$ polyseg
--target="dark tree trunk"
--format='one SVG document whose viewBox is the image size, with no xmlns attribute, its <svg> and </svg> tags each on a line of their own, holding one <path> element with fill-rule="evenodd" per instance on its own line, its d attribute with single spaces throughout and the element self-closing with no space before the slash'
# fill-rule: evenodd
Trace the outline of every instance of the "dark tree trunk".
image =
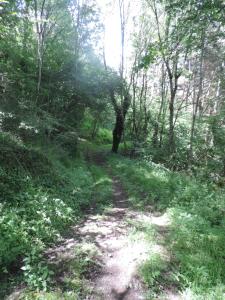
<svg viewBox="0 0 225 300">
<path fill-rule="evenodd" d="M 96 136 L 98 131 L 98 120 L 95 120 L 94 122 L 92 131 L 91 136 L 93 140 Z"/>
<path fill-rule="evenodd" d="M 169 138 L 169 143 L 170 153 L 172 154 L 174 151 L 175 146 L 174 139 L 174 105 L 175 95 L 176 91 L 171 91 L 171 95 L 169 107 Z"/>
<path fill-rule="evenodd" d="M 169 112 L 169 148 L 170 154 L 173 154 L 175 149 L 174 132 L 174 125 L 175 127 L 174 118 L 174 107 L 176 95 L 178 87 L 178 80 L 181 74 L 177 72 L 177 63 L 176 61 L 174 74 L 172 74 L 169 64 L 167 62 L 167 68 L 169 77 L 170 85 L 170 93 Z"/>
<path fill-rule="evenodd" d="M 225 156 L 223 159 L 223 169 L 222 176 L 225 177 Z"/>
<path fill-rule="evenodd" d="M 112 151 L 113 153 L 117 153 L 118 151 L 119 145 L 121 141 L 123 133 L 124 127 L 124 119 L 123 115 L 121 111 L 118 111 L 116 115 L 116 121 L 115 126 L 113 132 L 113 138 Z"/>
<path fill-rule="evenodd" d="M 154 126 L 154 130 L 152 140 L 152 142 L 155 148 L 156 147 L 158 146 L 158 139 L 159 127 L 158 122 L 155 122 Z"/>
</svg>

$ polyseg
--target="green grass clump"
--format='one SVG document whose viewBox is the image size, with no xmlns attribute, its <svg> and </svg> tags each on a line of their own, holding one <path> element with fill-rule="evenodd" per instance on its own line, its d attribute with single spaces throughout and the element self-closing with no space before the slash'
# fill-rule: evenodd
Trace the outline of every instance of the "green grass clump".
<svg viewBox="0 0 225 300">
<path fill-rule="evenodd" d="M 52 292 L 47 292 L 41 291 L 43 292 L 35 292 L 25 293 L 27 294 L 22 297 L 21 296 L 21 300 L 79 300 L 78 296 L 73 292 L 66 292 L 64 293 L 60 291 Z"/>
<path fill-rule="evenodd" d="M 146 285 L 153 290 L 157 291 L 157 287 L 159 287 L 162 274 L 166 269 L 166 265 L 165 262 L 159 254 L 155 254 L 154 252 L 154 254 L 150 256 L 149 260 L 148 260 L 142 265 L 140 269 L 140 273 Z"/>
</svg>

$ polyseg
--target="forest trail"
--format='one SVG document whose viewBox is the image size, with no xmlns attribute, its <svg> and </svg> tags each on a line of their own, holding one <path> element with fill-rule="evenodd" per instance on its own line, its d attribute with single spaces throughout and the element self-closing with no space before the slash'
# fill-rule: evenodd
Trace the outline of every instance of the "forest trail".
<svg viewBox="0 0 225 300">
<path fill-rule="evenodd" d="M 129 237 L 129 219 L 135 220 L 141 216 L 129 209 L 128 196 L 118 178 L 111 174 L 111 170 L 106 167 L 104 154 L 96 153 L 88 158 L 101 167 L 106 168 L 112 180 L 112 207 L 103 215 L 90 215 L 81 227 L 76 227 L 83 243 L 94 243 L 98 250 L 98 258 L 101 262 L 101 268 L 99 272 L 92 280 L 92 295 L 86 298 L 92 300 L 102 300 L 106 299 L 111 300 L 132 300 L 145 299 L 144 294 L 145 294 L 144 287 L 137 275 L 137 270 L 139 265 L 148 258 L 148 246 L 145 241 L 132 241 Z"/>
<path fill-rule="evenodd" d="M 91 295 L 85 297 L 85 300 L 132 300 L 145 299 L 144 294 L 144 288 L 137 275 L 138 265 L 148 258 L 148 245 L 143 241 L 131 241 L 129 237 L 130 226 L 128 220 L 138 220 L 140 215 L 129 210 L 127 200 L 127 196 L 121 184 L 117 178 L 112 177 L 113 189 L 113 207 L 107 210 L 105 214 L 101 215 L 89 214 L 83 222 L 72 227 L 72 232 L 69 239 L 65 238 L 58 246 L 48 250 L 47 254 L 51 262 L 60 265 L 73 258 L 75 248 L 94 247 L 97 254 L 95 258 L 96 260 L 96 266 L 90 272 L 89 280 Z"/>
<path fill-rule="evenodd" d="M 89 298 L 92 300 L 99 299 L 107 299 L 111 300 L 118 299 L 124 300 L 133 299 L 144 299 L 144 289 L 142 284 L 137 277 L 137 271 L 138 265 L 148 257 L 148 248 L 144 241 L 133 242 L 129 240 L 129 225 L 127 221 L 129 218 L 134 220 L 137 216 L 133 212 L 129 211 L 127 204 L 127 196 L 120 183 L 116 178 L 113 178 L 113 208 L 109 210 L 101 220 L 89 220 L 82 230 L 86 235 L 90 235 L 94 233 L 96 237 L 95 241 L 100 249 L 102 257 L 103 267 L 98 277 L 94 281 L 93 295 Z"/>
<path fill-rule="evenodd" d="M 84 245 L 91 245 L 95 247 L 96 254 L 95 259 L 96 266 L 88 272 L 88 284 L 90 284 L 89 291 L 92 291 L 83 299 L 88 300 L 133 300 L 146 299 L 146 290 L 138 275 L 139 266 L 148 259 L 153 248 L 155 253 L 156 252 L 163 256 L 168 257 L 168 253 L 160 243 L 155 245 L 149 245 L 149 241 L 141 237 L 136 238 L 132 238 L 132 234 L 135 230 L 134 224 L 141 224 L 146 221 L 150 224 L 159 228 L 159 240 L 162 238 L 160 231 L 163 232 L 165 228 L 169 225 L 169 221 L 166 215 L 156 215 L 151 212 L 142 212 L 134 211 L 129 208 L 129 202 L 128 197 L 119 179 L 111 174 L 111 170 L 105 165 L 104 156 L 97 155 L 89 159 L 106 169 L 112 179 L 113 192 L 112 207 L 108 209 L 103 215 L 89 214 L 86 218 L 84 222 L 73 227 L 74 237 L 65 241 L 63 245 L 49 253 L 54 255 L 52 257 L 54 261 L 57 255 L 60 261 L 70 256 L 70 252 L 74 256 L 74 248 Z M 177 299 L 173 293 L 166 291 L 167 295 L 164 299 Z"/>
<path fill-rule="evenodd" d="M 149 258 L 149 245 L 146 240 L 142 239 L 134 241 L 129 237 L 132 230 L 132 226 L 128 220 L 132 220 L 132 223 L 141 222 L 146 219 L 152 224 L 163 230 L 168 224 L 168 218 L 161 215 L 155 216 L 151 213 L 144 213 L 133 211 L 129 208 L 128 196 L 118 178 L 112 175 L 110 169 L 106 169 L 112 179 L 113 191 L 112 208 L 107 211 L 103 216 L 90 215 L 82 225 L 77 227 L 78 234 L 81 238 L 82 242 L 89 243 L 94 243 L 98 250 L 101 267 L 92 279 L 92 295 L 85 298 L 92 300 L 134 300 L 145 299 L 145 288 L 138 275 L 138 270 L 140 265 Z M 92 159 L 96 164 L 106 168 L 103 156 L 96 154 Z M 161 245 L 156 245 L 158 252 L 163 255 L 168 256 L 165 249 Z M 166 299 L 177 299 L 173 293 L 168 292 Z"/>
</svg>

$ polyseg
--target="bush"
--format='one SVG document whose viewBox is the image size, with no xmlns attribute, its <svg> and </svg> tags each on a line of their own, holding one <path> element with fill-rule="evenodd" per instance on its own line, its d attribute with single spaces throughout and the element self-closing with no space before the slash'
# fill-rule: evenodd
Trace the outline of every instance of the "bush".
<svg viewBox="0 0 225 300">
<path fill-rule="evenodd" d="M 36 176 L 41 175 L 47 174 L 52 169 L 52 165 L 50 161 L 44 154 L 39 151 L 35 149 L 26 147 L 18 138 L 9 134 L 0 134 L 0 162 L 1 166 L 8 170 L 18 170 L 27 172 L 27 174 Z"/>
<path fill-rule="evenodd" d="M 6 114 L 3 115 L 5 116 L 1 116 L 1 127 L 3 131 L 10 132 L 15 132 L 13 133 L 17 132 L 20 122 L 20 119 L 15 116 L 6 113 Z"/>
<path fill-rule="evenodd" d="M 20 202 L 18 206 L 14 203 L 13 205 L 2 205 L 0 223 L 0 256 L 1 258 L 0 265 L 8 266 L 12 262 L 16 261 L 18 257 L 25 254 L 30 251 L 30 245 L 34 247 L 38 245 L 44 245 L 44 243 L 53 240 L 57 237 L 61 229 L 72 220 L 73 210 L 63 199 L 56 198 L 52 195 L 34 187 L 30 184 L 24 192 L 20 193 L 17 197 Z"/>
<path fill-rule="evenodd" d="M 69 155 L 73 155 L 73 156 L 77 153 L 78 143 L 78 136 L 76 132 L 66 132 L 58 135 L 55 139 L 56 143 L 65 150 L 66 150 Z"/>
<path fill-rule="evenodd" d="M 15 172 L 10 172 L 10 170 L 7 170 L 1 167 L 0 168 L 0 190 L 1 194 L 0 199 L 0 203 L 5 202 L 10 203 L 16 205 L 18 204 L 20 200 L 18 196 L 20 192 L 26 189 L 27 185 L 28 178 L 22 173 L 14 171 Z"/>
<path fill-rule="evenodd" d="M 54 274 L 52 270 L 49 269 L 47 264 L 45 260 L 37 247 L 36 249 L 34 246 L 28 256 L 23 259 L 23 263 L 24 263 L 23 267 L 21 268 L 24 272 L 24 278 L 29 287 L 31 287 L 37 290 L 41 290 L 46 291 L 48 288 L 49 283 L 51 280 L 52 275 Z"/>
<path fill-rule="evenodd" d="M 37 183 L 49 188 L 53 185 L 57 185 L 61 184 L 60 173 L 59 175 L 55 167 L 54 169 L 53 163 L 46 155 L 39 150 L 29 147 L 25 146 L 18 138 L 9 134 L 0 134 L 0 180 L 1 178 L 0 186 L 1 196 L 0 201 L 11 201 L 12 199 L 17 200 L 18 193 L 26 190 L 26 186 L 27 180 L 32 179 Z"/>
<path fill-rule="evenodd" d="M 109 129 L 100 128 L 97 133 L 96 139 L 95 137 L 97 143 L 100 144 L 108 144 L 112 142 L 112 131 L 108 130 Z"/>
</svg>

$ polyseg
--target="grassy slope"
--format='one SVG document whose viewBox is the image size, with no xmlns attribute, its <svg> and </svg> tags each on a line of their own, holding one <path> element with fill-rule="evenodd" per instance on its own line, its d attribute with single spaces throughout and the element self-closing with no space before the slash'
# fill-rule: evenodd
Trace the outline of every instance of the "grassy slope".
<svg viewBox="0 0 225 300">
<path fill-rule="evenodd" d="M 100 167 L 86 162 L 84 148 L 79 150 L 75 158 L 70 156 L 60 148 L 52 146 L 46 147 L 26 146 L 12 136 L 1 134 L 0 159 L 1 164 L 0 171 L 0 184 L 1 196 L 0 207 L 1 211 L 0 220 L 0 266 L 1 270 L 0 283 L 0 298 L 3 299 L 5 294 L 16 284 L 15 280 L 27 282 L 30 287 L 44 289 L 51 286 L 49 279 L 53 276 L 41 254 L 46 247 L 58 240 L 65 229 L 79 220 L 90 207 L 100 210 L 109 204 L 111 199 L 111 181 Z"/>
<path fill-rule="evenodd" d="M 172 222 L 169 235 L 167 235 L 167 247 L 172 254 L 173 260 L 170 267 L 174 283 L 182 292 L 185 299 L 212 299 L 221 300 L 225 298 L 225 279 L 224 264 L 225 242 L 225 216 L 224 212 L 225 202 L 225 191 L 218 189 L 209 183 L 202 183 L 197 180 L 178 173 L 174 173 L 167 170 L 160 166 L 147 161 L 130 160 L 125 158 L 113 156 L 110 161 L 113 172 L 119 176 L 128 193 L 131 205 L 137 209 L 146 210 L 153 206 L 162 212 L 167 212 L 170 216 Z M 158 256 L 151 259 L 142 269 L 142 275 L 145 281 L 149 285 L 150 291 L 154 290 L 153 286 L 160 285 L 164 279 L 160 274 L 166 271 Z M 154 300 L 154 292 L 152 296 Z"/>
</svg>

